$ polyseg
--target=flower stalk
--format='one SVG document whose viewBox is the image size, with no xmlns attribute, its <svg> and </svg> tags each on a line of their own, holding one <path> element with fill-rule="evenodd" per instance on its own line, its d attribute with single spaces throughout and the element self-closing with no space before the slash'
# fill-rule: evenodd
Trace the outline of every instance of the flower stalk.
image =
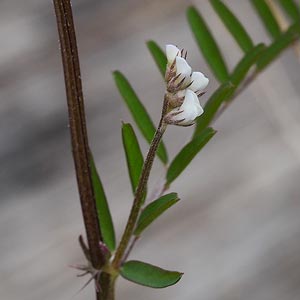
<svg viewBox="0 0 300 300">
<path fill-rule="evenodd" d="M 199 102 L 197 93 L 202 91 L 208 84 L 209 80 L 200 72 L 192 72 L 192 69 L 186 61 L 187 53 L 173 45 L 166 45 L 166 51 L 168 62 L 165 76 L 166 84 L 166 88 L 161 117 L 159 124 L 152 141 L 146 158 L 144 164 L 136 191 L 131 211 L 120 243 L 117 249 L 112 262 L 112 265 L 117 271 L 121 265 L 127 258 L 137 239 L 136 238 L 130 243 L 143 203 L 143 198 L 157 149 L 168 124 L 183 126 L 189 126 L 194 124 L 195 118 L 204 112 Z"/>
<path fill-rule="evenodd" d="M 145 188 L 146 188 L 150 173 L 156 153 L 158 147 L 161 140 L 166 129 L 167 125 L 164 121 L 164 117 L 168 106 L 166 99 L 164 102 L 161 119 L 152 141 L 146 158 L 144 164 L 139 181 L 136 191 L 132 207 L 125 229 L 119 245 L 117 249 L 112 262 L 112 266 L 116 269 L 118 269 L 123 261 L 123 258 L 131 238 L 143 203 L 143 199 Z"/>
</svg>

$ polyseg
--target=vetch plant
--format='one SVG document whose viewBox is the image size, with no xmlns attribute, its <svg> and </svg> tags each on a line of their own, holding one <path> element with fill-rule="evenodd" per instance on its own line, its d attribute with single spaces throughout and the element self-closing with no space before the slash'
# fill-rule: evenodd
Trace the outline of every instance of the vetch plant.
<svg viewBox="0 0 300 300">
<path fill-rule="evenodd" d="M 243 57 L 232 70 L 229 70 L 219 48 L 204 19 L 195 7 L 188 7 L 187 18 L 196 42 L 213 74 L 220 84 L 206 103 L 203 109 L 199 101 L 209 81 L 201 72 L 193 72 L 187 61 L 187 53 L 173 45 L 167 45 L 165 54 L 154 41 L 149 41 L 147 45 L 162 75 L 166 85 L 166 90 L 163 97 L 161 118 L 156 128 L 142 103 L 127 79 L 120 71 L 113 72 L 115 83 L 138 128 L 150 145 L 146 158 L 141 151 L 133 126 L 128 123 L 122 123 L 122 138 L 133 195 L 133 202 L 129 217 L 120 241 L 116 242 L 113 223 L 107 199 L 89 147 L 84 110 L 84 103 L 75 31 L 70 0 L 54 0 L 64 70 L 73 154 L 79 192 L 87 239 L 87 245 L 81 235 L 78 240 L 86 259 L 86 264 L 75 268 L 82 270 L 84 275 L 90 275 L 88 282 L 94 280 L 96 289 L 96 300 L 114 300 L 115 280 L 120 276 L 138 284 L 154 288 L 163 288 L 174 284 L 180 280 L 182 273 L 168 270 L 137 260 L 128 260 L 129 255 L 144 231 L 161 215 L 169 208 L 179 201 L 177 193 L 167 191 L 173 182 L 184 170 L 192 160 L 217 132 L 208 126 L 223 113 L 237 96 L 273 61 L 289 46 L 294 46 L 300 36 L 300 8 L 292 1 L 279 1 L 280 7 L 290 18 L 289 26 L 283 29 L 277 16 L 272 8 L 273 2 L 262 0 L 250 0 L 270 35 L 272 40 L 269 45 L 261 44 L 255 45 L 243 25 L 225 4 L 219 0 L 209 0 L 214 9 L 243 52 Z M 162 140 L 163 135 L 168 125 L 189 126 L 194 125 L 194 132 L 191 139 L 169 163 L 167 149 Z M 147 185 L 153 162 L 156 156 L 161 160 L 166 170 L 164 185 L 149 202 L 145 203 L 147 195 Z"/>
<path fill-rule="evenodd" d="M 126 262 L 126 259 L 143 230 L 156 218 L 172 205 L 178 201 L 177 194 L 172 193 L 162 196 L 168 185 L 159 193 L 158 197 L 141 211 L 144 201 L 148 179 L 156 152 L 160 157 L 163 163 L 167 163 L 167 157 L 164 145 L 160 143 L 168 124 L 183 126 L 188 126 L 193 125 L 195 119 L 202 114 L 203 110 L 200 105 L 196 92 L 200 92 L 208 85 L 208 80 L 202 73 L 198 72 L 193 73 L 191 68 L 186 61 L 186 53 L 172 45 L 167 45 L 166 50 L 168 61 L 165 74 L 166 90 L 164 97 L 162 112 L 160 122 L 155 132 L 155 130 L 151 120 L 126 79 L 120 72 L 116 71 L 114 75 L 117 86 L 138 125 L 148 141 L 151 140 L 149 150 L 144 163 L 139 165 L 138 169 L 136 169 L 135 157 L 130 153 L 140 153 L 139 147 L 133 129 L 130 124 L 123 124 L 123 141 L 127 159 L 130 177 L 133 178 L 132 173 L 138 171 L 136 176 L 137 180 L 132 183 L 134 195 L 133 205 L 128 220 L 127 224 L 119 245 L 112 259 L 112 267 L 116 270 L 120 269 L 120 274 L 127 279 L 143 285 L 160 288 L 175 284 L 180 278 L 182 273 L 168 271 L 142 262 L 132 261 Z M 208 129 L 201 138 L 201 149 L 215 133 L 212 129 Z M 132 151 L 128 144 L 136 144 L 135 149 Z M 142 162 L 142 154 L 138 154 L 141 159 Z M 134 240 L 130 243 L 131 237 Z"/>
</svg>

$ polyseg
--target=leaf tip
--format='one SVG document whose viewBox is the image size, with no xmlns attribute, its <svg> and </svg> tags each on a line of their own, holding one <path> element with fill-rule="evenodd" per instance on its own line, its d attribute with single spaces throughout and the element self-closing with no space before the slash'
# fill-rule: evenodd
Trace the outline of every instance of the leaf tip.
<svg viewBox="0 0 300 300">
<path fill-rule="evenodd" d="M 217 133 L 217 130 L 213 129 L 215 128 L 209 127 L 208 128 L 209 133 L 211 133 L 213 135 Z"/>
<path fill-rule="evenodd" d="M 122 76 L 122 73 L 118 70 L 113 70 L 112 73 L 113 77 L 116 78 L 119 76 Z"/>
<path fill-rule="evenodd" d="M 192 12 L 190 11 L 195 11 L 196 10 L 195 6 L 191 5 L 187 7 L 187 13 Z"/>
<path fill-rule="evenodd" d="M 148 46 L 154 43 L 154 41 L 152 40 L 147 40 L 146 42 L 147 46 Z"/>
</svg>

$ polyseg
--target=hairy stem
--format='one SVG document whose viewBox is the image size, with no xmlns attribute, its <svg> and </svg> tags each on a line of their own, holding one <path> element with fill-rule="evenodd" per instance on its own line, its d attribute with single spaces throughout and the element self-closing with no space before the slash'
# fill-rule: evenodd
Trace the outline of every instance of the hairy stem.
<svg viewBox="0 0 300 300">
<path fill-rule="evenodd" d="M 145 190 L 149 177 L 150 172 L 152 167 L 156 152 L 163 135 L 166 129 L 167 125 L 163 122 L 163 118 L 167 109 L 167 103 L 165 99 L 161 119 L 152 141 L 146 158 L 144 164 L 139 181 L 136 191 L 131 211 L 120 243 L 115 254 L 112 264 L 114 268 L 118 269 L 123 260 L 123 257 L 129 243 L 132 235 L 142 206 L 143 200 L 143 194 Z"/>
<path fill-rule="evenodd" d="M 82 211 L 87 238 L 89 251 L 89 255 L 92 265 L 95 269 L 99 269 L 105 264 L 105 259 L 99 247 L 99 241 L 102 241 L 101 232 L 99 226 L 92 183 L 89 159 L 90 155 L 89 150 L 86 124 L 84 108 L 84 102 L 80 72 L 80 66 L 76 40 L 75 27 L 73 21 L 72 10 L 70 0 L 53 0 L 56 16 L 64 72 L 69 118 L 73 157 L 74 161 Z M 108 297 L 104 297 L 104 295 L 112 283 L 107 273 L 105 280 L 100 280 L 101 284 L 102 292 L 98 291 L 96 296 L 98 300 L 113 299 L 113 293 Z"/>
<path fill-rule="evenodd" d="M 91 178 L 91 174 L 89 162 L 89 151 L 85 116 L 84 107 L 84 103 L 80 73 L 80 69 L 75 32 L 75 28 L 73 22 L 72 12 L 70 0 L 54 0 L 54 4 L 56 15 L 64 70 L 65 82 L 68 106 L 73 155 L 76 172 L 78 186 L 84 221 L 86 229 L 89 248 L 93 267 L 100 268 L 105 262 L 99 247 L 99 241 L 102 240 L 99 228 L 93 190 Z"/>
</svg>

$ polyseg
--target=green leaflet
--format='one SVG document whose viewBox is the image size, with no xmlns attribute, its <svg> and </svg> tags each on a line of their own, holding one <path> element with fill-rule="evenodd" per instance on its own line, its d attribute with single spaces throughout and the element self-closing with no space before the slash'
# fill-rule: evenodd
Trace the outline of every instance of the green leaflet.
<svg viewBox="0 0 300 300">
<path fill-rule="evenodd" d="M 226 101 L 230 98 L 234 91 L 236 87 L 230 82 L 229 82 L 222 84 L 213 94 L 209 99 L 205 105 L 204 108 L 204 113 L 199 117 L 197 119 L 196 127 L 194 133 L 193 138 L 198 136 L 211 122 L 222 103 Z"/>
<path fill-rule="evenodd" d="M 272 12 L 267 4 L 265 0 L 251 0 L 251 2 L 259 15 L 266 29 L 269 33 L 271 37 L 275 39 L 276 38 L 280 35 L 280 28 Z"/>
<path fill-rule="evenodd" d="M 133 117 L 142 134 L 150 144 L 155 133 L 155 127 L 150 117 L 145 108 L 139 99 L 128 81 L 122 73 L 118 71 L 114 71 L 113 74 L 117 87 Z M 166 164 L 168 160 L 166 150 L 164 144 L 161 142 L 158 148 L 157 153 L 158 156 L 163 163 Z"/>
<path fill-rule="evenodd" d="M 93 159 L 91 155 L 90 159 L 90 163 L 91 173 L 95 199 L 98 218 L 100 230 L 103 238 L 103 240 L 106 245 L 111 252 L 115 250 L 116 245 L 114 228 L 112 219 L 107 201 L 104 190 Z"/>
<path fill-rule="evenodd" d="M 229 76 L 227 68 L 224 60 L 218 47 L 216 42 L 204 20 L 195 7 L 189 7 L 187 10 L 187 17 L 188 21 L 197 43 L 207 63 L 216 77 L 221 83 L 227 80 Z"/>
<path fill-rule="evenodd" d="M 122 128 L 122 138 L 124 150 L 125 152 L 127 165 L 130 179 L 133 193 L 135 193 L 139 180 L 143 166 L 144 162 L 143 156 L 136 136 L 134 130 L 131 125 L 132 124 L 127 123 L 123 123 Z"/>
<path fill-rule="evenodd" d="M 249 51 L 254 46 L 252 41 L 249 35 L 241 23 L 231 11 L 222 1 L 218 0 L 210 0 L 211 3 L 214 9 L 217 13 L 228 30 L 232 35 L 240 47 L 245 53 Z"/>
<path fill-rule="evenodd" d="M 284 33 L 279 36 L 271 45 L 267 47 L 263 54 L 259 59 L 257 63 L 257 67 L 259 71 L 263 69 L 270 63 L 286 48 L 295 40 L 299 38 L 300 34 L 300 22 L 298 22 L 291 26 L 290 26 L 288 30 Z"/>
<path fill-rule="evenodd" d="M 143 210 L 138 220 L 136 228 L 134 232 L 135 235 L 138 236 L 157 218 L 170 207 L 174 205 L 175 203 L 179 201 L 179 199 L 177 193 L 172 193 L 165 195 L 147 205 Z"/>
<path fill-rule="evenodd" d="M 167 60 L 165 53 L 162 50 L 157 44 L 157 43 L 151 40 L 147 42 L 147 46 L 151 54 L 163 77 L 164 79 L 165 75 L 167 62 Z"/>
<path fill-rule="evenodd" d="M 299 21 L 300 17 L 300 11 L 299 7 L 295 1 L 291 0 L 278 0 L 278 1 L 282 7 L 292 20 L 296 22 Z"/>
<path fill-rule="evenodd" d="M 156 266 L 146 263 L 140 261 L 136 261 L 132 260 L 125 263 L 121 268 L 120 273 L 122 277 L 128 280 L 141 285 L 154 288 L 164 288 L 176 284 L 182 277 L 183 273 L 172 271 L 165 270 Z"/>
<path fill-rule="evenodd" d="M 166 177 L 166 184 L 168 185 L 176 179 L 188 165 L 197 154 L 208 142 L 214 135 L 217 132 L 211 128 L 206 128 L 198 135 L 193 138 L 189 143 L 184 146 L 171 163 L 168 169 Z"/>
</svg>

